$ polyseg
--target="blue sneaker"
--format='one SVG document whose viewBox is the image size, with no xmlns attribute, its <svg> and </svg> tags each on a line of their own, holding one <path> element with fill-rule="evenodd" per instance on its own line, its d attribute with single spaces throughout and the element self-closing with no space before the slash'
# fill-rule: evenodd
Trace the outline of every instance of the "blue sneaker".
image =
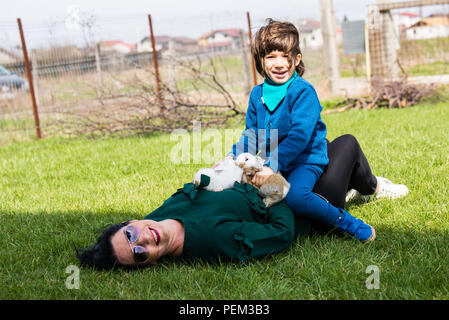
<svg viewBox="0 0 449 320">
<path fill-rule="evenodd" d="M 336 222 L 335 225 L 338 229 L 346 232 L 357 239 L 365 243 L 370 242 L 374 240 L 376 236 L 375 229 L 371 226 L 365 223 L 361 220 L 354 217 L 349 213 L 345 211 L 341 210 L 341 213 Z"/>
</svg>

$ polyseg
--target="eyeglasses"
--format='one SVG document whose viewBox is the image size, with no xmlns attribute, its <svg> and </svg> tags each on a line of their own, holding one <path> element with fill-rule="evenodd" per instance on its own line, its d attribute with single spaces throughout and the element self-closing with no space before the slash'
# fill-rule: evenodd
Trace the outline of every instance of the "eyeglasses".
<svg viewBox="0 0 449 320">
<path fill-rule="evenodd" d="M 149 253 L 148 252 L 144 247 L 140 246 L 132 246 L 133 243 L 136 242 L 139 237 L 140 233 L 139 229 L 133 226 L 127 226 L 124 230 L 125 235 L 132 249 L 133 255 L 136 262 L 142 262 L 146 261 L 149 257 Z"/>
</svg>

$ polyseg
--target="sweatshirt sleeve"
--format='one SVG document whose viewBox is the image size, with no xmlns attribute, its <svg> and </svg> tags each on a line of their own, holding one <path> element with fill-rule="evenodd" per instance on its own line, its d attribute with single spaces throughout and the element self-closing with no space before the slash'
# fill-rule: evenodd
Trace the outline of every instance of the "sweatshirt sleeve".
<svg viewBox="0 0 449 320">
<path fill-rule="evenodd" d="M 253 258 L 262 257 L 267 255 L 281 252 L 287 249 L 292 245 L 294 238 L 294 214 L 284 201 L 283 201 L 269 208 L 267 215 L 268 220 L 263 223 L 251 221 L 243 221 L 237 217 L 227 219 L 220 224 L 219 230 L 217 229 L 213 232 L 229 236 L 221 242 L 221 255 L 231 259 L 242 261 Z"/>
<path fill-rule="evenodd" d="M 322 108 L 314 88 L 311 86 L 307 86 L 301 90 L 291 110 L 291 122 L 290 129 L 287 136 L 270 154 L 268 161 L 265 165 L 269 166 L 275 172 L 285 169 L 300 153 L 302 153 L 308 144 L 311 138 L 317 123 L 319 121 Z"/>
<path fill-rule="evenodd" d="M 231 151 L 226 155 L 232 155 L 234 159 L 240 154 L 246 152 L 253 154 L 257 154 L 258 151 L 257 146 L 257 121 L 256 110 L 253 102 L 251 96 L 250 97 L 245 120 L 245 129 L 242 133 L 237 143 L 234 144 Z"/>
</svg>

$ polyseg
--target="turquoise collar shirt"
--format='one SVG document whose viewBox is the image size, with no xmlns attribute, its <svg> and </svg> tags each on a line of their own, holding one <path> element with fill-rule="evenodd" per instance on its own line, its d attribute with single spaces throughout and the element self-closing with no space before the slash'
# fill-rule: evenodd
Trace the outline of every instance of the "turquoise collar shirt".
<svg viewBox="0 0 449 320">
<path fill-rule="evenodd" d="M 266 107 L 272 112 L 273 112 L 280 103 L 285 97 L 287 93 L 287 89 L 288 89 L 291 83 L 297 76 L 297 72 L 295 70 L 293 74 L 288 81 L 283 84 L 278 84 L 273 81 L 267 76 L 262 87 L 262 100 Z"/>
</svg>

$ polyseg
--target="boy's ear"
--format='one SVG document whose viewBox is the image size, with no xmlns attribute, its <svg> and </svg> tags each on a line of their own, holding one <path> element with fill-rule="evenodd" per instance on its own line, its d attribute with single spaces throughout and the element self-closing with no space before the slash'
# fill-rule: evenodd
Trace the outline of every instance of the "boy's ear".
<svg viewBox="0 0 449 320">
<path fill-rule="evenodd" d="M 298 66 L 302 58 L 302 55 L 300 54 L 298 54 L 296 58 L 296 62 L 295 66 Z"/>
</svg>

